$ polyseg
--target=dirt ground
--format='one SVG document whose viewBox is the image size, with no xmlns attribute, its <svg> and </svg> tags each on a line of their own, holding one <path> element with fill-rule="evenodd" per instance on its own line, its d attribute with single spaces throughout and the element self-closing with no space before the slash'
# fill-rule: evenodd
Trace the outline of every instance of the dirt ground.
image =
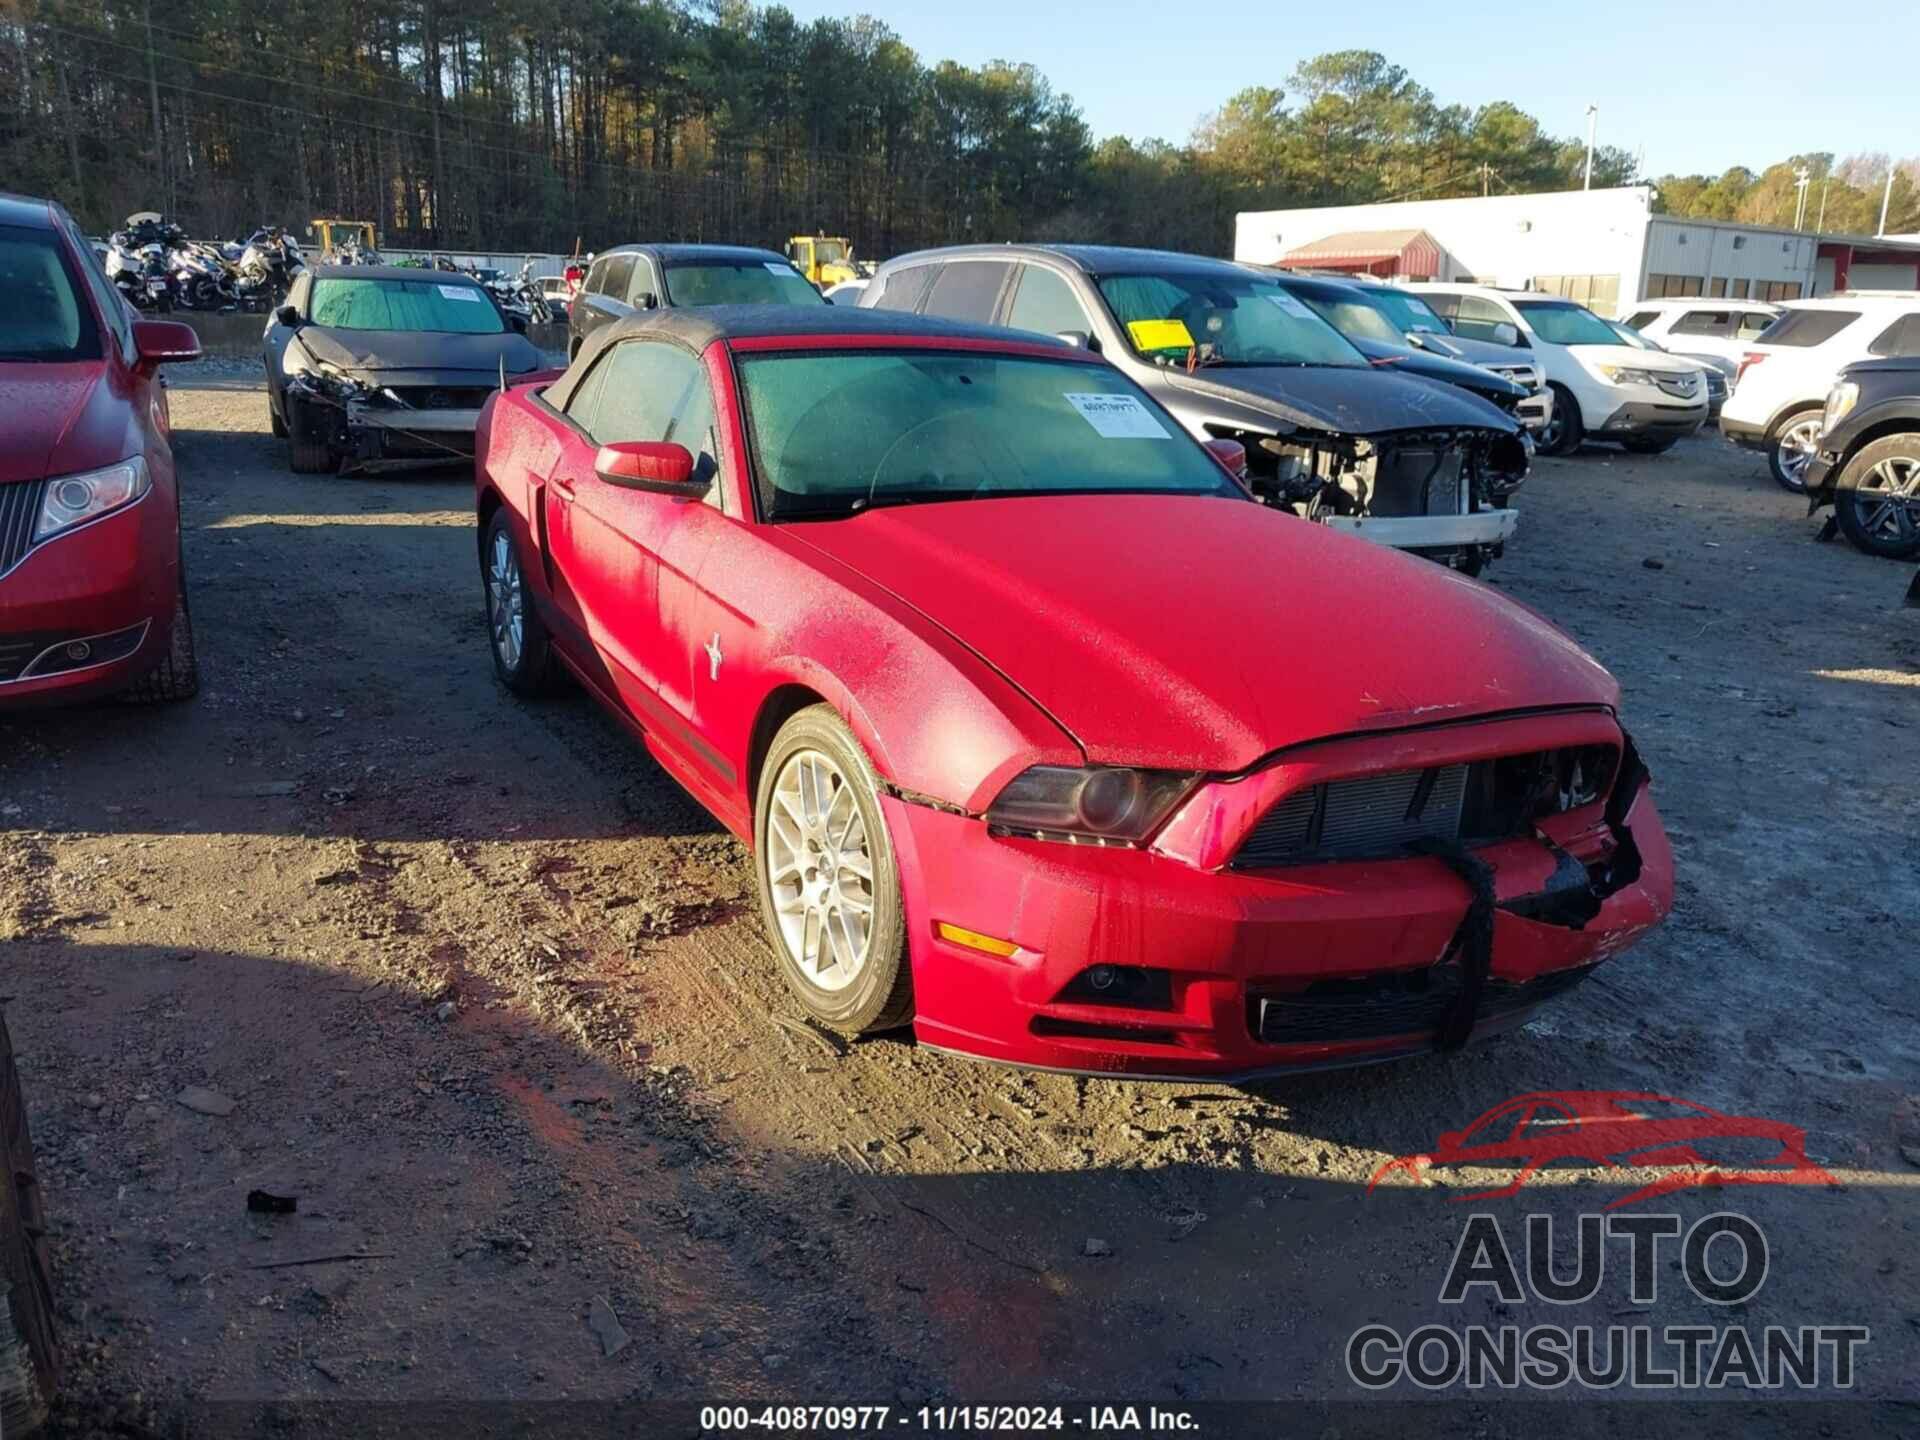
<svg viewBox="0 0 1920 1440">
<path fill-rule="evenodd" d="M 1898 608 L 1910 571 L 1811 539 L 1813 526 L 1755 458 L 1703 437 L 1650 460 L 1598 448 L 1535 468 L 1517 542 L 1489 579 L 1568 629 L 1617 674 L 1677 852 L 1678 899 L 1667 925 L 1517 1034 L 1463 1054 L 1235 1089 L 1031 1076 L 927 1052 L 898 1037 L 843 1047 L 802 1023 L 765 950 L 744 852 L 583 697 L 520 703 L 495 685 L 485 648 L 467 479 L 460 474 L 351 480 L 293 477 L 250 380 L 186 381 L 173 395 L 202 695 L 184 707 L 43 712 L 0 718 L 0 972 L 46 1183 L 70 1372 L 63 1424 L 165 1430 L 205 1399 L 796 1398 L 916 1405 L 929 1400 L 1344 1400 L 1355 1396 L 1342 1356 L 1356 1326 L 1460 1319 L 1437 1293 L 1469 1208 L 1570 1215 L 1622 1192 L 1618 1174 L 1554 1171 L 1516 1199 L 1451 1205 L 1459 1180 L 1366 1189 L 1375 1168 L 1525 1090 L 1648 1089 L 1799 1126 L 1836 1187 L 1687 1191 L 1660 1205 L 1687 1218 L 1736 1207 L 1766 1228 L 1772 1268 L 1744 1323 L 1869 1325 L 1857 1394 L 1920 1401 L 1920 1140 L 1906 1097 L 1920 1093 L 1919 611 Z M 1484 1394 L 1421 1421 L 1444 1434 L 1528 1428 Z M 1611 1324 L 1637 1311 L 1614 1279 L 1571 1318 L 1530 1302 L 1516 1319 Z M 1673 1281 L 1653 1309 L 1659 1323 L 1728 1323 Z M 299 1196 L 295 1216 L 249 1214 L 252 1189 Z M 234 1102 L 224 1117 L 179 1102 L 196 1085 Z"/>
</svg>

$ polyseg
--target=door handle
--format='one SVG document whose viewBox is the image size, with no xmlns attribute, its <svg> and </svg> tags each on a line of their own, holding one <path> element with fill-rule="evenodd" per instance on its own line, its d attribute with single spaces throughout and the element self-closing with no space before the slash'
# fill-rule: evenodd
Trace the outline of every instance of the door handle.
<svg viewBox="0 0 1920 1440">
<path fill-rule="evenodd" d="M 567 481 L 556 475 L 549 477 L 548 483 L 549 489 L 553 492 L 557 499 L 563 503 L 571 502 L 575 496 L 572 486 Z"/>
</svg>

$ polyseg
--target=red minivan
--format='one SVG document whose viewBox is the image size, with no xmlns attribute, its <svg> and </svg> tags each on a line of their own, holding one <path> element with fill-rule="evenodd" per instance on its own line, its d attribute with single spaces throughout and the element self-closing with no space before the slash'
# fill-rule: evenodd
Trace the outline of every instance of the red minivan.
<svg viewBox="0 0 1920 1440">
<path fill-rule="evenodd" d="M 110 282 L 68 213 L 51 201 L 0 194 L 0 447 L 0 708 L 119 694 L 155 701 L 185 699 L 198 688 L 181 557 L 179 513 L 166 393 L 157 375 L 160 364 L 199 358 L 199 339 L 188 325 L 139 319 Z"/>
</svg>

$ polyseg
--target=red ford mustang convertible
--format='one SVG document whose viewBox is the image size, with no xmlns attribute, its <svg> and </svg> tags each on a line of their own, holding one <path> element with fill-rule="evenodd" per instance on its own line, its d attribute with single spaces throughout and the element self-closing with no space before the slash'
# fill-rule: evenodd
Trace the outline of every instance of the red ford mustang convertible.
<svg viewBox="0 0 1920 1440">
<path fill-rule="evenodd" d="M 1476 581 L 1266 508 L 1239 484 L 1229 444 L 1202 447 L 1127 378 L 1082 349 L 867 309 L 662 311 L 603 328 L 568 369 L 511 383 L 483 412 L 476 452 L 480 557 L 495 666 L 509 688 L 530 696 L 571 671 L 754 853 L 765 926 L 786 980 L 817 1019 L 853 1033 L 911 1024 L 923 1043 L 994 1060 L 1079 1071 L 1224 1078 L 1448 1048 L 1517 1022 L 1656 924 L 1672 903 L 1671 854 L 1607 672 L 1549 624 Z"/>
</svg>

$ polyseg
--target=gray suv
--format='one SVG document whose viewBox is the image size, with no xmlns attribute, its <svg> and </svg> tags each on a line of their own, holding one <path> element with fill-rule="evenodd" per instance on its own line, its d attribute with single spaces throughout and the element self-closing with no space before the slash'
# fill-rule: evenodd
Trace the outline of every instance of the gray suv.
<svg viewBox="0 0 1920 1440">
<path fill-rule="evenodd" d="M 1518 515 L 1508 502 L 1529 469 L 1531 446 L 1516 421 L 1482 398 L 1444 383 L 1382 371 L 1267 272 L 1229 262 L 1163 251 L 1072 245 L 963 246 L 904 255 L 882 265 L 860 301 L 863 307 L 907 311 L 1052 335 L 1101 354 L 1152 393 L 1197 439 L 1237 439 L 1248 453 L 1248 481 L 1265 501 L 1301 516 L 1477 573 L 1515 531 Z"/>
<path fill-rule="evenodd" d="M 588 336 L 604 325 L 644 310 L 727 304 L 826 305 L 824 298 L 784 257 L 773 251 L 748 247 L 686 244 L 629 244 L 596 254 L 568 314 L 568 358 L 570 363 Z"/>
</svg>

